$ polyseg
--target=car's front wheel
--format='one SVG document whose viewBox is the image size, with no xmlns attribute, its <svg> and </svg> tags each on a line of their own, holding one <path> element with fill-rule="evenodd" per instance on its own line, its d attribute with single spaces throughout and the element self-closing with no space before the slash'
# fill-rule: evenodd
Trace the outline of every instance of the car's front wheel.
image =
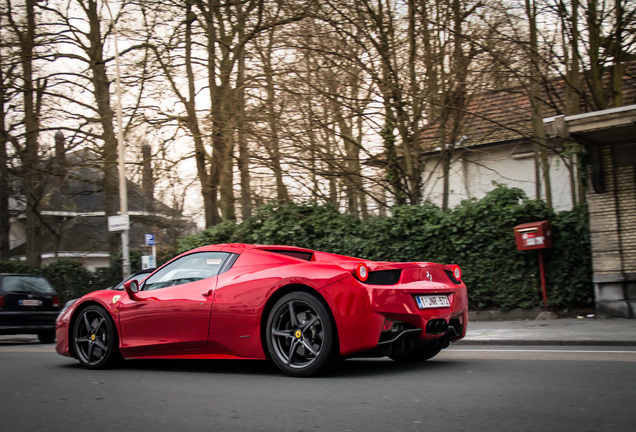
<svg viewBox="0 0 636 432">
<path fill-rule="evenodd" d="M 305 292 L 293 292 L 286 295 L 276 302 L 268 317 L 266 331 L 266 341 L 269 354 L 276 365 L 284 372 L 292 376 L 309 376 L 326 372 L 336 364 L 339 356 L 336 332 L 327 309 L 320 300 L 313 295 Z"/>
<path fill-rule="evenodd" d="M 72 341 L 75 355 L 82 366 L 91 369 L 98 369 L 113 366 L 122 359 L 118 347 L 117 333 L 113 322 L 110 316 L 102 307 L 91 305 L 81 310 L 74 324 Z"/>
</svg>

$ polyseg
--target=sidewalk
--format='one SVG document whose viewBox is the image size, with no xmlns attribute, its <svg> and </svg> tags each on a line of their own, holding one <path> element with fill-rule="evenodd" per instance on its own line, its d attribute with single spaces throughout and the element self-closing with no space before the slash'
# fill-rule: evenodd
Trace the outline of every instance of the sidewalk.
<svg viewBox="0 0 636 432">
<path fill-rule="evenodd" d="M 537 320 L 531 319 L 507 321 L 469 321 L 466 337 L 457 343 L 464 345 L 545 345 L 604 346 L 636 346 L 636 319 L 569 318 L 560 318 L 549 320 Z"/>
<path fill-rule="evenodd" d="M 467 334 L 465 338 L 457 342 L 458 345 L 559 345 L 582 346 L 636 346 L 636 319 L 569 318 L 560 318 L 549 320 L 521 319 L 514 320 L 472 321 L 469 318 Z M 36 335 L 9 335 L 0 337 L 0 345 L 9 344 L 39 344 Z"/>
</svg>

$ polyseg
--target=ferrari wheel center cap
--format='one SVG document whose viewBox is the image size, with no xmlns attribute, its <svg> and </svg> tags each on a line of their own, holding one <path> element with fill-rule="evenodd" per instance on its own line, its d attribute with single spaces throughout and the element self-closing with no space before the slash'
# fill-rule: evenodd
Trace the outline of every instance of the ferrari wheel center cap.
<svg viewBox="0 0 636 432">
<path fill-rule="evenodd" d="M 296 330 L 295 335 L 296 338 L 301 338 L 302 334 L 303 333 L 299 330 Z"/>
<path fill-rule="evenodd" d="M 95 341 L 96 337 L 95 334 L 92 334 L 90 338 L 92 340 L 90 341 Z"/>
</svg>

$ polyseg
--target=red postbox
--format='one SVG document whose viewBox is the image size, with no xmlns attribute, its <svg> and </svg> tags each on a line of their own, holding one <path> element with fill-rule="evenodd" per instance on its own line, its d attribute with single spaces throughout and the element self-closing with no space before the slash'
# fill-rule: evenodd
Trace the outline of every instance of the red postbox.
<svg viewBox="0 0 636 432">
<path fill-rule="evenodd" d="M 544 268 L 543 257 L 543 249 L 552 248 L 552 233 L 549 221 L 539 221 L 519 225 L 514 227 L 515 237 L 517 250 L 533 250 L 537 249 L 539 253 L 539 264 L 543 298 L 544 306 L 544 310 L 548 310 L 548 303 Z"/>
<path fill-rule="evenodd" d="M 549 221 L 539 221 L 519 225 L 514 227 L 517 250 L 529 250 L 551 248 L 552 246 L 552 234 Z"/>
</svg>

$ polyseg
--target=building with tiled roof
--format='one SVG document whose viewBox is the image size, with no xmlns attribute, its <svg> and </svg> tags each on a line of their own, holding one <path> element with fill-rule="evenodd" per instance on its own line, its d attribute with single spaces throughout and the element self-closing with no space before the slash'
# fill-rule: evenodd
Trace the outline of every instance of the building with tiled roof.
<svg viewBox="0 0 636 432">
<path fill-rule="evenodd" d="M 104 172 L 100 169 L 101 161 L 97 155 L 87 150 L 81 150 L 64 155 L 64 163 L 67 168 L 62 173 L 47 176 L 47 183 L 39 208 L 43 223 L 40 240 L 42 264 L 46 265 L 60 258 L 80 258 L 89 270 L 109 266 L 108 224 L 104 209 L 104 196 L 101 184 Z M 128 194 L 128 212 L 130 220 L 130 247 L 148 255 L 151 249 L 145 248 L 145 234 L 154 234 L 159 247 L 169 247 L 178 236 L 195 233 L 196 229 L 194 222 L 183 219 L 181 212 L 148 195 L 141 186 L 129 180 L 127 184 Z M 20 182 L 17 180 L 12 183 L 12 195 L 10 199 L 10 252 L 12 259 L 24 259 L 26 252 L 26 233 L 25 200 Z"/>
<path fill-rule="evenodd" d="M 452 152 L 449 182 L 450 186 L 449 205 L 453 206 L 464 199 L 473 197 L 480 198 L 493 188 L 493 182 L 502 183 L 523 189 L 529 197 L 536 197 L 535 164 L 531 119 L 532 108 L 528 91 L 522 87 L 480 93 L 469 96 L 457 141 Z M 442 202 L 443 180 L 440 152 L 439 124 L 433 123 L 423 130 L 421 137 L 425 177 L 423 197 L 438 205 Z M 555 210 L 571 209 L 573 203 L 568 164 L 570 160 L 562 154 L 564 147 L 552 145 L 548 153 L 553 203 Z M 563 114 L 563 102 L 565 98 L 565 83 L 561 80 L 554 80 L 549 87 L 549 91 L 543 93 L 544 103 L 543 118 Z M 625 66 L 623 81 L 624 105 L 636 103 L 636 61 Z M 592 110 L 588 94 L 584 91 L 581 100 L 581 112 L 588 112 Z"/>
</svg>

